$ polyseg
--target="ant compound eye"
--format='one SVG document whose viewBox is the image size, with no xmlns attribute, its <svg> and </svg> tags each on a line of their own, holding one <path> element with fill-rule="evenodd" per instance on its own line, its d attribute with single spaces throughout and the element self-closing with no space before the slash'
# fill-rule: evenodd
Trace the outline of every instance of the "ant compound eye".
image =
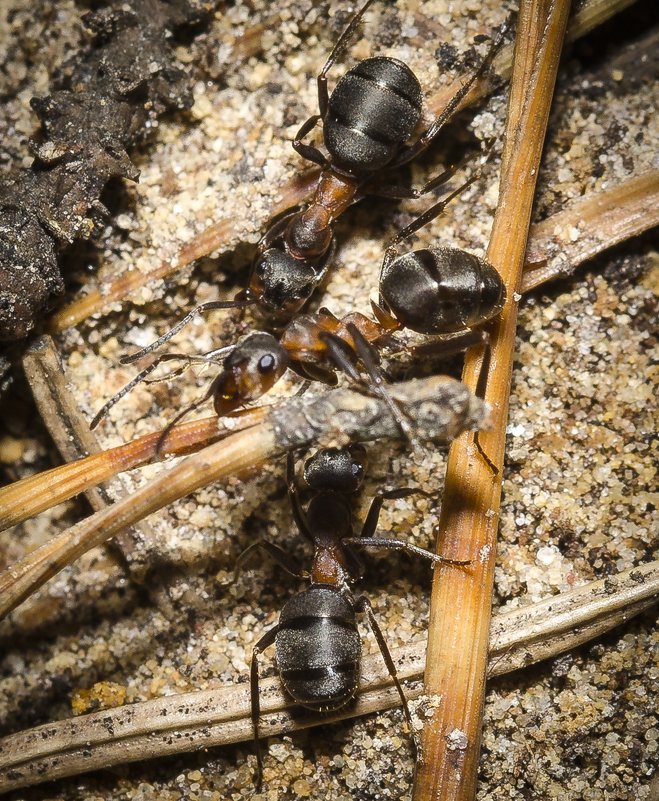
<svg viewBox="0 0 659 801">
<path fill-rule="evenodd" d="M 259 360 L 257 364 L 257 368 L 261 374 L 266 374 L 270 372 L 275 369 L 276 365 L 276 361 L 275 357 L 271 354 L 264 354 Z"/>
</svg>

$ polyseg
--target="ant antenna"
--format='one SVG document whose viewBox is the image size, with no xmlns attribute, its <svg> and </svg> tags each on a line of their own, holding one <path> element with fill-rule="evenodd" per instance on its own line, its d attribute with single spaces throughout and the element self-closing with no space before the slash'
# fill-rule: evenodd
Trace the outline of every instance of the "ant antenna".
<svg viewBox="0 0 659 801">
<path fill-rule="evenodd" d="M 166 333 L 152 343 L 138 351 L 121 358 L 119 362 L 123 365 L 130 364 L 136 361 L 155 350 L 163 344 L 168 341 L 192 320 L 196 315 L 207 311 L 221 309 L 244 308 L 250 305 L 254 305 L 256 301 L 252 299 L 235 299 L 230 301 L 210 301 L 200 305 L 195 308 L 177 323 Z"/>
<path fill-rule="evenodd" d="M 143 381 L 163 362 L 177 360 L 184 360 L 191 364 L 195 362 L 211 363 L 215 362 L 215 357 L 223 354 L 232 349 L 234 346 L 227 346 L 212 351 L 202 356 L 196 356 L 184 354 L 172 353 L 165 353 L 160 355 L 150 364 L 141 371 L 127 384 L 105 403 L 90 422 L 90 430 L 94 430 L 112 407 L 136 386 Z"/>
</svg>

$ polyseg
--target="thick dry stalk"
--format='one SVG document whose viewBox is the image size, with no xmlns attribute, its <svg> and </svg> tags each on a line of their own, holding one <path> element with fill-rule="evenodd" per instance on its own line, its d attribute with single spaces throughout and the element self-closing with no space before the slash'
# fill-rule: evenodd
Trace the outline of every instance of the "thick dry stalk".
<svg viewBox="0 0 659 801">
<path fill-rule="evenodd" d="M 425 676 L 426 694 L 442 699 L 424 726 L 421 737 L 422 753 L 416 769 L 414 801 L 469 801 L 475 797 L 482 724 L 498 522 L 505 439 L 519 291 L 536 181 L 570 5 L 566 0 L 525 0 L 520 7 L 500 184 L 500 196 L 487 259 L 499 270 L 507 287 L 508 301 L 492 332 L 491 361 L 486 396 L 493 409 L 493 430 L 481 437 L 481 443 L 498 471 L 496 476 L 470 442 L 455 443 L 450 452 L 442 508 L 438 526 L 438 542 L 451 553 L 478 553 L 480 557 L 472 571 L 437 571 L 433 582 L 427 666 Z M 468 352 L 463 375 L 469 387 L 477 387 L 483 352 Z"/>
<path fill-rule="evenodd" d="M 48 323 L 48 332 L 56 333 L 76 325 L 91 316 L 106 310 L 111 304 L 124 301 L 147 282 L 155 282 L 189 265 L 193 262 L 216 251 L 233 247 L 238 243 L 233 235 L 234 219 L 223 219 L 203 230 L 189 243 L 182 248 L 175 260 L 162 262 L 149 271 L 128 269 L 115 280 L 76 299 L 53 314 Z M 587 0 L 571 21 L 568 37 L 576 40 L 632 4 L 634 0 Z M 269 216 L 274 216 L 303 202 L 309 195 L 317 179 L 318 171 L 313 169 L 291 178 L 282 188 L 279 201 L 271 208 Z M 428 100 L 428 109 L 431 114 L 437 114 L 448 102 L 465 79 L 459 78 L 442 88 Z M 487 77 L 476 82 L 456 112 L 480 100 L 490 92 L 492 87 L 491 81 Z M 512 46 L 502 48 L 493 65 L 494 72 L 506 81 L 510 75 L 512 60 Z M 235 57 L 240 58 L 242 53 L 236 52 Z"/>
<path fill-rule="evenodd" d="M 0 792 L 124 763 L 249 740 L 252 736 L 249 685 L 245 683 L 212 690 L 169 696 L 47 724 L 0 739 Z M 500 675 L 557 655 L 598 636 L 654 604 L 659 594 L 659 562 L 653 562 L 544 600 L 494 617 L 489 652 L 491 675 Z M 399 699 L 380 655 L 364 658 L 358 700 L 332 715 L 291 714 L 292 705 L 277 677 L 261 680 L 262 731 L 273 735 L 398 706 Z M 408 682 L 409 699 L 421 696 L 425 649 L 422 642 L 391 650 L 400 678 Z"/>
<path fill-rule="evenodd" d="M 338 389 L 317 397 L 303 396 L 293 398 L 268 408 L 264 419 L 261 423 L 234 434 L 183 460 L 142 487 L 132 495 L 100 511 L 54 538 L 0 575 L 0 619 L 6 615 L 46 581 L 84 553 L 157 510 L 218 479 L 234 476 L 288 450 L 312 444 L 321 447 L 348 442 L 400 437 L 400 431 L 382 400 L 362 395 L 352 390 Z M 486 410 L 482 401 L 474 396 L 459 381 L 442 376 L 421 380 L 411 381 L 391 387 L 390 392 L 409 418 L 419 440 L 449 442 L 465 430 L 477 429 L 486 422 Z"/>
</svg>

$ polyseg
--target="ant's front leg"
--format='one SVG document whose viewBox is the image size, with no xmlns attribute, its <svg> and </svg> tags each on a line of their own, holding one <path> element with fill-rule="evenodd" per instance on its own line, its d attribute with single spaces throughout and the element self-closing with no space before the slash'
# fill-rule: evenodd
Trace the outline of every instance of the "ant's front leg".
<svg viewBox="0 0 659 801">
<path fill-rule="evenodd" d="M 399 488 L 379 492 L 372 501 L 359 537 L 342 539 L 342 544 L 350 546 L 365 547 L 375 547 L 402 550 L 436 563 L 451 564 L 461 566 L 471 564 L 471 560 L 456 560 L 442 557 L 424 549 L 401 540 L 386 538 L 378 538 L 374 537 L 382 507 L 385 500 L 404 498 L 414 495 L 422 495 L 428 498 L 430 494 L 419 488 Z"/>
</svg>

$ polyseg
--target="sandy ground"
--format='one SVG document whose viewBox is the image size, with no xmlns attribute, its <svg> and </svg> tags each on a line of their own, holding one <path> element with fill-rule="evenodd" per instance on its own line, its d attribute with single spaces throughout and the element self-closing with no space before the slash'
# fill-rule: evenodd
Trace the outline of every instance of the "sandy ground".
<svg viewBox="0 0 659 801">
<path fill-rule="evenodd" d="M 652 436 L 656 421 L 651 368 L 657 275 L 656 240 L 647 235 L 599 257 L 573 277 L 535 292 L 523 302 L 512 394 L 495 605 L 502 608 L 522 605 L 647 560 L 658 550 Z M 347 16 L 342 3 L 320 4 L 282 1 L 275 21 L 259 0 L 219 15 L 210 33 L 180 51 L 197 78 L 193 112 L 163 121 L 137 157 L 141 183 L 125 188 L 98 254 L 76 255 L 74 274 L 85 281 L 88 262 L 101 264 L 93 280 L 101 284 L 129 267 L 147 270 L 220 217 L 236 220 L 227 249 L 164 281 L 148 282 L 134 297 L 57 338 L 69 386 L 81 409 L 90 417 L 135 371 L 116 364 L 122 354 L 149 342 L 199 301 L 230 296 L 244 284 L 249 246 L 257 241 L 279 187 L 302 167 L 289 142 L 301 122 L 317 109 L 314 79 Z M 140 586 L 126 573 L 114 550 L 98 549 L 66 570 L 0 628 L 0 729 L 4 734 L 71 715 L 71 693 L 105 680 L 125 687 L 126 702 L 246 681 L 251 647 L 276 620 L 283 600 L 298 589 L 295 582 L 265 560 L 228 587 L 236 555 L 256 537 L 268 537 L 303 555 L 285 498 L 283 464 L 270 464 L 249 480 L 211 486 L 153 516 L 143 559 L 157 567 L 155 586 Z M 488 692 L 479 801 L 542 799 L 612 801 L 657 799 L 659 640 L 651 612 L 567 655 L 492 683 Z M 218 801 L 226 799 L 409 799 L 413 764 L 400 710 L 270 740 L 263 793 L 254 795 L 251 744 L 121 767 L 15 793 L 12 799 Z M 657 90 L 642 67 L 627 60 L 624 49 L 646 32 L 650 3 L 642 3 L 565 53 L 539 185 L 536 220 L 557 211 L 569 200 L 648 169 L 657 151 Z M 375 10 L 345 62 L 377 52 L 402 57 L 418 74 L 426 92 L 465 69 L 461 57 L 475 35 L 491 32 L 507 13 L 497 2 L 402 2 Z M 28 97 L 47 91 L 49 69 L 76 39 L 76 9 L 69 3 L 27 9 L 17 0 L 2 0 L 1 10 L 14 27 L 13 45 L 2 44 L 13 78 L 6 78 L 5 135 L 11 157 L 29 163 L 25 145 L 33 124 Z M 350 210 L 337 226 L 338 262 L 321 299 L 336 313 L 367 308 L 375 291 L 383 244 L 424 205 L 368 201 Z M 430 574 L 425 565 L 385 555 L 371 557 L 362 589 L 370 596 L 390 646 L 425 638 Z M 105 448 L 157 428 L 199 393 L 209 376 L 190 373 L 172 382 L 142 387 L 116 407 L 98 434 Z M 440 241 L 484 254 L 496 203 L 498 159 L 495 155 L 482 180 L 421 233 L 422 242 Z M 402 444 L 380 443 L 371 447 L 368 479 L 355 508 L 359 518 L 377 487 L 417 486 L 441 494 L 445 452 L 412 453 Z M 44 468 L 59 458 L 23 398 L 20 381 L 5 400 L 9 422 L 0 453 L 9 481 Z M 452 125 L 412 171 L 416 182 L 504 129 L 504 90 Z M 83 501 L 64 505 L 0 537 L 0 557 L 7 565 L 87 512 Z M 432 548 L 434 521 L 425 498 L 391 502 L 382 513 L 381 528 Z M 256 323 L 219 312 L 189 326 L 175 346 L 195 354 L 228 342 Z M 236 65 L 227 42 L 261 19 L 266 21 L 258 53 Z M 118 498 L 164 468 L 161 464 L 115 480 L 112 493 Z M 436 56 L 446 62 L 455 54 L 455 72 L 438 71 Z M 365 649 L 377 649 L 369 634 Z"/>
</svg>

